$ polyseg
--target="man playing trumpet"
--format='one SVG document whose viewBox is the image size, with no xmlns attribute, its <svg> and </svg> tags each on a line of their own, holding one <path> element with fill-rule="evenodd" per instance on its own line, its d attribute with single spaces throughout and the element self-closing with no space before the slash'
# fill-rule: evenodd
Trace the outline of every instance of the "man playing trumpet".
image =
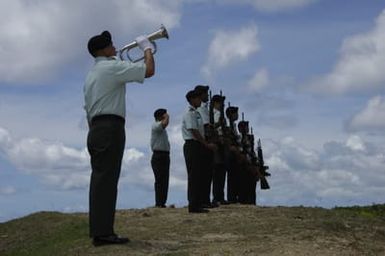
<svg viewBox="0 0 385 256">
<path fill-rule="evenodd" d="M 87 145 L 91 160 L 92 169 L 89 196 L 89 214 L 90 236 L 93 240 L 94 246 L 110 244 L 121 244 L 129 242 L 128 238 L 119 237 L 114 231 L 114 223 L 117 193 L 117 188 L 125 145 L 125 116 L 126 106 L 125 97 L 126 91 L 125 84 L 131 82 L 143 83 L 145 78 L 153 76 L 155 72 L 155 67 L 153 55 L 153 44 L 144 36 L 137 37 L 135 41 L 144 53 L 144 62 L 133 63 L 128 61 L 123 61 L 116 58 L 116 50 L 112 41 L 111 35 L 108 31 L 104 32 L 91 38 L 88 42 L 88 51 L 95 59 L 94 65 L 87 75 L 84 87 L 85 108 L 89 127 Z"/>
</svg>

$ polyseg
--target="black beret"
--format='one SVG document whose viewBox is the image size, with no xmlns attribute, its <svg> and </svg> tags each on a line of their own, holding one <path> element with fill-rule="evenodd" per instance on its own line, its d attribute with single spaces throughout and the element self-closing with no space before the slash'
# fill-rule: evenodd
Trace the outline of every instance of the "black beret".
<svg viewBox="0 0 385 256">
<path fill-rule="evenodd" d="M 99 50 L 103 49 L 112 44 L 112 38 L 110 32 L 106 31 L 104 31 L 99 35 L 94 36 L 88 40 L 88 50 L 91 55 L 94 56 L 94 53 L 98 50 Z"/>
<path fill-rule="evenodd" d="M 166 113 L 167 113 L 167 110 L 162 108 L 157 109 L 154 113 L 154 117 L 155 119 L 159 119 L 161 117 Z"/>
<path fill-rule="evenodd" d="M 196 98 L 200 96 L 200 92 L 199 94 L 196 90 L 191 90 L 186 94 L 185 98 L 186 96 L 187 101 L 189 101 L 194 98 Z"/>
<path fill-rule="evenodd" d="M 249 122 L 247 121 L 240 121 L 238 124 L 238 130 L 241 131 L 245 131 L 249 126 Z"/>
<path fill-rule="evenodd" d="M 227 106 L 226 112 L 226 116 L 228 117 L 231 115 L 229 114 L 236 113 L 238 112 L 238 107 L 233 106 L 229 106 L 228 108 Z"/>
<path fill-rule="evenodd" d="M 238 107 L 234 106 L 229 106 L 228 108 L 227 106 L 226 112 L 234 113 L 238 112 Z"/>
<path fill-rule="evenodd" d="M 199 85 L 197 85 L 194 90 L 195 90 L 200 94 L 207 93 L 209 89 L 209 86 Z"/>
<path fill-rule="evenodd" d="M 214 95 L 211 100 L 214 102 L 223 102 L 225 100 L 225 96 L 219 95 Z"/>
</svg>

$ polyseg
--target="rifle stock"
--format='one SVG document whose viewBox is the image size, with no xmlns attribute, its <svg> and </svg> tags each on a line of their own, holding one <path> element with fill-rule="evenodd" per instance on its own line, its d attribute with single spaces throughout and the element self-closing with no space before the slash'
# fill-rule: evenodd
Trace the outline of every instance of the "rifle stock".
<svg viewBox="0 0 385 256">
<path fill-rule="evenodd" d="M 260 187 L 261 185 L 261 189 L 270 189 L 270 187 L 267 181 L 266 177 L 270 176 L 270 173 L 269 173 L 265 170 L 269 169 L 269 166 L 265 166 L 264 164 L 263 153 L 260 139 L 258 139 L 257 146 L 257 151 L 258 163 L 260 167 L 262 177 Z M 254 135 L 253 138 L 254 140 Z"/>
<path fill-rule="evenodd" d="M 265 190 L 270 189 L 270 187 L 267 180 L 265 176 L 262 176 L 262 178 L 260 178 L 260 186 L 261 190 Z"/>
<path fill-rule="evenodd" d="M 209 124 L 205 126 L 205 130 L 206 138 L 209 142 L 213 143 L 217 143 L 218 141 L 218 135 L 216 130 L 214 127 L 214 108 L 212 100 L 212 95 L 210 90 L 209 95 Z"/>
<path fill-rule="evenodd" d="M 249 154 L 251 160 L 251 164 L 255 166 L 255 173 L 260 182 L 260 186 L 261 190 L 265 190 L 270 189 L 270 187 L 266 177 L 270 176 L 270 174 L 266 171 L 269 167 L 264 165 L 264 162 L 262 149 L 260 139 L 258 141 L 257 153 L 255 152 L 254 147 L 255 145 L 254 140 L 254 136 L 251 127 L 251 133 L 249 134 L 241 134 L 249 141 L 250 145 L 249 151 L 245 151 Z"/>
</svg>

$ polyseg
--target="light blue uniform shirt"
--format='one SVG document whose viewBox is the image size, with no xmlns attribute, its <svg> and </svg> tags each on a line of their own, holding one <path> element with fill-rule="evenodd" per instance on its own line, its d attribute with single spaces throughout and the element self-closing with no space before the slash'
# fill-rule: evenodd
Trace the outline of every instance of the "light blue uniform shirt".
<svg viewBox="0 0 385 256">
<path fill-rule="evenodd" d="M 161 122 L 162 121 L 158 121 L 154 123 L 153 122 L 151 133 L 151 147 L 152 151 L 156 150 L 169 152 L 170 150 L 170 144 L 168 139 L 168 135 L 166 130 L 163 126 Z"/>
<path fill-rule="evenodd" d="M 194 129 L 198 130 L 202 137 L 204 137 L 204 127 L 202 118 L 199 113 L 194 107 L 190 106 L 188 110 L 183 117 L 182 128 L 182 135 L 184 140 L 189 140 L 193 139 L 196 140 L 192 134 L 190 130 L 190 129 Z"/>
<path fill-rule="evenodd" d="M 214 108 L 213 112 L 214 116 L 214 124 L 217 124 L 220 120 L 221 112 L 218 110 Z M 218 135 L 223 135 L 222 131 L 222 127 L 220 126 L 218 126 L 217 129 Z"/>
<path fill-rule="evenodd" d="M 197 109 L 197 110 L 201 116 L 203 123 L 203 125 L 208 124 L 209 124 L 210 121 L 209 117 L 209 113 L 208 102 L 202 102 L 200 106 Z"/>
<path fill-rule="evenodd" d="M 87 119 L 90 122 L 94 116 L 106 114 L 113 114 L 125 118 L 126 110 L 125 94 L 126 92 L 125 84 L 129 82 L 136 82 L 143 83 L 145 78 L 146 66 L 143 62 L 138 63 L 134 63 L 127 61 L 123 61 L 119 60 L 114 57 L 96 57 L 94 65 L 87 75 L 84 87 L 84 95 L 85 103 L 84 108 L 87 114 Z"/>
</svg>

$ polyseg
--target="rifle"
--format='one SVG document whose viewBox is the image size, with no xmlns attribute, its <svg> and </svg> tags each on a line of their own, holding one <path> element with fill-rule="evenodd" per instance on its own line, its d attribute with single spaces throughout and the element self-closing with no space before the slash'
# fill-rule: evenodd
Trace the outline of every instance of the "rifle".
<svg viewBox="0 0 385 256">
<path fill-rule="evenodd" d="M 222 131 L 222 135 L 226 135 L 225 134 L 227 131 L 226 121 L 225 117 L 224 108 L 225 96 L 223 96 L 222 95 L 222 91 L 220 91 L 220 96 L 222 96 L 222 101 L 222 103 L 220 109 L 220 120 L 219 118 L 220 126 Z"/>
<path fill-rule="evenodd" d="M 226 110 L 226 115 L 229 120 L 229 125 L 226 130 L 225 135 L 227 143 L 230 147 L 230 145 L 240 148 L 240 144 L 238 140 L 238 136 L 239 137 L 236 131 L 235 121 L 239 118 L 237 117 L 238 113 L 238 107 L 232 106 L 231 106 L 230 102 L 228 102 L 228 106 Z M 237 116 L 235 117 L 234 118 L 234 113 Z"/>
<path fill-rule="evenodd" d="M 251 148 L 253 152 L 253 156 L 252 160 L 253 164 L 255 164 L 259 170 L 260 176 L 260 186 L 262 190 L 270 189 L 270 187 L 267 181 L 266 177 L 270 176 L 270 173 L 266 172 L 267 169 L 269 169 L 269 166 L 265 166 L 264 163 L 262 148 L 260 139 L 258 139 L 257 146 L 257 154 L 255 154 L 254 145 L 254 137 L 252 127 L 251 130 L 251 134 L 249 135 L 251 144 Z"/>
<path fill-rule="evenodd" d="M 214 142 L 219 143 L 217 144 L 222 144 L 224 143 L 223 139 L 224 139 L 225 132 L 227 131 L 226 120 L 224 114 L 224 106 L 225 96 L 222 96 L 222 91 L 220 91 L 220 95 L 217 95 L 211 96 L 211 91 L 210 94 L 209 119 L 210 126 L 212 130 L 213 138 Z M 219 112 L 219 117 L 216 121 L 215 115 L 215 111 Z"/>
<path fill-rule="evenodd" d="M 246 155 L 248 160 L 253 167 L 252 170 L 260 181 L 260 186 L 263 191 L 270 188 L 266 178 L 268 176 L 270 176 L 270 174 L 266 172 L 269 166 L 264 166 L 263 159 L 262 149 L 260 146 L 258 152 L 258 156 L 254 149 L 254 136 L 251 128 L 251 133 L 249 133 L 249 129 L 248 122 L 244 120 L 244 116 L 242 112 L 242 121 L 238 124 L 242 137 L 242 143 L 243 153 Z"/>
<path fill-rule="evenodd" d="M 214 125 L 214 111 L 212 99 L 212 93 L 210 89 L 209 94 L 209 103 L 210 101 L 209 106 L 209 121 L 210 125 Z"/>
<path fill-rule="evenodd" d="M 205 130 L 206 138 L 209 142 L 216 143 L 218 142 L 218 134 L 214 126 L 214 108 L 212 100 L 212 94 L 210 89 L 209 94 L 209 125 L 205 126 Z"/>
</svg>

